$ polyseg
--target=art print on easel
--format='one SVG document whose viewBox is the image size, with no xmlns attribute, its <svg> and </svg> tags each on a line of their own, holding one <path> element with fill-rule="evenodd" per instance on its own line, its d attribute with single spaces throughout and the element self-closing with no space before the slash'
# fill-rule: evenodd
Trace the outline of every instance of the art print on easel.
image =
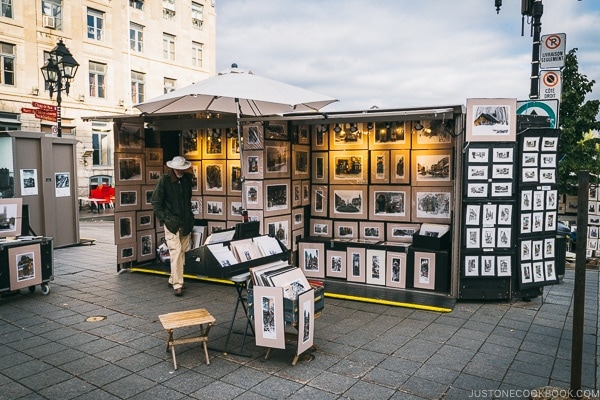
<svg viewBox="0 0 600 400">
<path fill-rule="evenodd" d="M 40 244 L 38 244 L 8 248 L 8 260 L 9 268 L 13 272 L 9 274 L 10 280 L 10 289 L 15 290 L 36 285 L 42 283 L 42 264 Z"/>
<path fill-rule="evenodd" d="M 297 355 L 301 354 L 308 349 L 313 346 L 314 338 L 314 289 L 311 288 L 298 296 L 299 327 L 298 328 Z"/>
<path fill-rule="evenodd" d="M 284 319 L 283 300 L 283 288 L 278 287 L 258 286 L 254 286 L 254 319 L 256 322 L 255 336 L 257 346 L 284 349 L 285 345 Z"/>
<path fill-rule="evenodd" d="M 512 142 L 516 141 L 516 99 L 467 99 L 466 141 L 471 142 L 488 142 L 495 141 L 506 142 Z"/>
</svg>

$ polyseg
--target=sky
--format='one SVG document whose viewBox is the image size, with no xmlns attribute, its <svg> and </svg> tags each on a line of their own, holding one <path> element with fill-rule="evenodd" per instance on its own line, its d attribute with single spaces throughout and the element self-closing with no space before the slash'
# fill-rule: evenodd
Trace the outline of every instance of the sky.
<svg viewBox="0 0 600 400">
<path fill-rule="evenodd" d="M 349 111 L 370 109 L 375 106 L 382 109 L 456 105 L 465 104 L 468 98 L 514 98 L 525 100 L 529 99 L 532 52 L 531 24 L 525 21 L 523 37 L 521 33 L 521 0 L 504 0 L 500 13 L 496 13 L 494 0 L 231 0 L 216 0 L 217 26 L 217 71 L 224 71 L 233 63 L 258 75 L 297 86 L 336 98 L 340 101 L 326 107 L 322 111 Z M 593 92 L 587 99 L 600 99 L 600 0 L 543 0 L 544 12 L 542 16 L 542 34 L 566 33 L 566 51 L 578 47 L 579 72 L 596 81 Z"/>
</svg>

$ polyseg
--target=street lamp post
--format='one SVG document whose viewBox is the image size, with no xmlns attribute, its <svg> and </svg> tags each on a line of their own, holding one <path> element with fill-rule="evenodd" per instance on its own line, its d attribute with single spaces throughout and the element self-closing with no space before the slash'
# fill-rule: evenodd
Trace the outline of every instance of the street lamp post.
<svg viewBox="0 0 600 400">
<path fill-rule="evenodd" d="M 61 106 L 62 98 L 61 94 L 63 89 L 68 96 L 71 81 L 75 76 L 79 65 L 61 39 L 60 39 L 55 48 L 50 52 L 50 56 L 41 69 L 45 81 L 48 85 L 51 99 L 55 91 L 57 94 L 57 133 L 58 137 L 62 137 L 62 127 Z"/>
</svg>

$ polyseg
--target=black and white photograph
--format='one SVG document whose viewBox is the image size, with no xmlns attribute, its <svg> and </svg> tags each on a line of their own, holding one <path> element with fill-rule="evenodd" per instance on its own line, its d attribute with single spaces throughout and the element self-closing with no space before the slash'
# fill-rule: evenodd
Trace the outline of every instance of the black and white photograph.
<svg viewBox="0 0 600 400">
<path fill-rule="evenodd" d="M 285 345 L 283 298 L 283 288 L 279 287 L 259 286 L 254 286 L 254 318 L 256 326 L 255 333 L 255 341 L 257 346 L 284 349 Z"/>
<path fill-rule="evenodd" d="M 491 197 L 511 197 L 513 192 L 513 182 L 492 182 L 491 184 L 490 193 Z"/>
<path fill-rule="evenodd" d="M 331 190 L 330 215 L 339 218 L 347 218 L 366 219 L 367 215 L 366 210 L 367 208 L 366 187 L 362 188 L 358 187 L 353 189 L 351 186 L 330 186 Z"/>
<path fill-rule="evenodd" d="M 181 155 L 188 159 L 200 159 L 202 156 L 201 150 L 201 146 L 202 134 L 200 130 L 196 129 L 192 129 L 188 130 L 183 130 L 181 133 Z"/>
<path fill-rule="evenodd" d="M 240 160 L 227 160 L 227 170 L 228 174 L 227 179 L 227 195 L 232 196 L 240 196 L 242 188 L 242 173 L 240 164 Z"/>
<path fill-rule="evenodd" d="M 328 183 L 329 178 L 328 173 L 328 153 L 317 152 L 312 154 L 312 179 L 313 183 Z"/>
<path fill-rule="evenodd" d="M 301 267 L 302 271 L 306 277 L 325 278 L 325 270 L 324 266 L 325 262 L 325 256 L 324 243 L 311 243 L 301 242 L 299 245 L 299 258 L 300 256 L 299 264 Z"/>
<path fill-rule="evenodd" d="M 492 151 L 492 163 L 512 163 L 513 159 L 514 149 L 510 147 L 506 148 L 493 146 Z"/>
<path fill-rule="evenodd" d="M 70 172 L 59 172 L 55 174 L 55 197 L 69 197 L 71 193 L 70 186 L 71 188 L 70 176 Z"/>
<path fill-rule="evenodd" d="M 365 149 L 364 151 L 333 151 L 328 154 L 331 162 L 330 179 L 330 184 L 363 184 L 368 182 L 368 153 Z"/>
<path fill-rule="evenodd" d="M 264 142 L 264 135 L 263 124 L 260 122 L 250 123 L 244 124 L 242 128 L 243 138 L 243 148 L 246 150 L 258 150 L 263 148 Z"/>
<path fill-rule="evenodd" d="M 404 147 L 410 144 L 410 130 L 407 132 L 405 126 L 405 122 L 401 121 L 382 121 L 374 124 L 370 123 L 366 125 L 369 136 L 369 148 L 374 149 L 387 149 L 400 147 Z M 406 127 L 410 129 L 410 126 Z"/>
<path fill-rule="evenodd" d="M 219 161 L 214 161 L 206 161 L 203 163 L 204 173 L 204 177 L 205 183 L 203 193 L 210 195 L 226 195 L 225 180 L 225 160 Z"/>
<path fill-rule="evenodd" d="M 467 204 L 465 210 L 465 225 L 472 225 L 479 226 L 480 224 L 481 205 L 479 204 Z"/>
<path fill-rule="evenodd" d="M 405 190 L 390 190 L 389 186 L 372 186 L 370 188 L 370 214 L 369 218 L 373 220 L 383 220 L 408 221 L 410 218 L 410 213 L 406 208 L 410 206 L 410 202 L 407 203 L 407 199 L 411 197 L 408 186 Z"/>
<path fill-rule="evenodd" d="M 393 242 L 405 242 L 411 243 L 413 234 L 414 234 L 420 230 L 420 224 L 400 224 L 387 222 L 386 225 L 386 240 Z"/>
<path fill-rule="evenodd" d="M 289 143 L 285 142 L 265 141 L 265 159 L 264 178 L 290 178 L 290 152 Z"/>
<path fill-rule="evenodd" d="M 365 266 L 366 253 L 365 248 L 349 247 L 346 250 L 346 260 L 347 266 L 346 277 L 347 281 L 353 282 L 366 283 L 366 264 Z"/>
<path fill-rule="evenodd" d="M 333 222 L 334 224 L 334 238 L 349 239 L 354 239 L 358 238 L 358 221 L 349 221 L 337 220 Z"/>
<path fill-rule="evenodd" d="M 433 253 L 414 251 L 414 287 L 416 288 L 433 290 L 435 286 L 435 253 Z"/>
<path fill-rule="evenodd" d="M 311 287 L 310 289 L 298 295 L 298 331 L 297 350 L 296 354 L 299 355 L 313 346 L 314 338 L 314 317 L 315 291 Z"/>
<path fill-rule="evenodd" d="M 116 201 L 115 206 L 115 211 L 119 211 L 140 210 L 141 208 L 140 189 L 140 185 L 128 185 L 124 186 L 117 186 L 115 192 L 115 197 Z"/>
<path fill-rule="evenodd" d="M 8 276 L 3 278 L 10 281 L 10 289 L 13 291 L 27 287 L 31 287 L 42 282 L 42 262 L 40 244 L 32 244 L 32 245 L 8 247 L 8 268 L 6 271 L 11 271 Z"/>
<path fill-rule="evenodd" d="M 532 231 L 532 214 L 530 213 L 522 213 L 520 217 L 520 233 L 525 234 L 531 233 Z"/>
<path fill-rule="evenodd" d="M 135 242 L 136 238 L 136 214 L 134 210 L 129 212 L 115 212 L 115 244 L 121 244 L 131 242 Z"/>
<path fill-rule="evenodd" d="M 264 123 L 264 136 L 265 140 L 289 140 L 288 134 L 288 130 L 287 121 L 268 121 Z"/>
<path fill-rule="evenodd" d="M 467 197 L 472 198 L 487 198 L 488 196 L 488 183 L 469 183 L 466 185 L 467 191 Z"/>
<path fill-rule="evenodd" d="M 367 134 L 364 124 L 352 122 L 354 123 L 341 123 L 331 124 L 329 133 L 330 143 L 330 149 L 333 150 L 356 149 L 365 149 L 369 146 L 366 138 Z"/>
<path fill-rule="evenodd" d="M 372 240 L 379 241 L 384 240 L 385 230 L 385 225 L 382 221 L 380 223 L 368 221 L 361 221 L 359 225 L 360 228 L 359 233 L 359 239 Z"/>
<path fill-rule="evenodd" d="M 497 204 L 483 204 L 482 207 L 482 213 L 483 217 L 481 222 L 482 226 L 492 226 L 496 225 L 497 221 Z"/>
<path fill-rule="evenodd" d="M 409 183 L 410 181 L 410 150 L 392 150 L 390 158 L 390 183 L 400 184 Z"/>
<path fill-rule="evenodd" d="M 495 256 L 491 255 L 493 256 L 485 255 L 487 256 L 481 256 L 481 276 L 495 276 Z"/>
<path fill-rule="evenodd" d="M 310 179 L 309 154 L 309 146 L 295 145 L 294 144 L 292 154 L 292 163 L 293 167 L 292 172 L 292 179 Z"/>
<path fill-rule="evenodd" d="M 494 228 L 482 228 L 481 231 L 481 247 L 485 249 L 486 248 L 492 248 L 496 247 L 496 229 Z"/>
<path fill-rule="evenodd" d="M 219 128 L 211 128 L 205 130 L 204 144 L 202 148 L 202 159 L 222 159 L 226 158 L 226 140 L 225 129 Z"/>
<path fill-rule="evenodd" d="M 471 163 L 488 163 L 490 158 L 489 155 L 489 148 L 485 147 L 486 148 L 476 147 L 469 147 L 468 152 L 468 162 Z"/>
<path fill-rule="evenodd" d="M 8 237 L 17 236 L 21 235 L 22 215 L 23 198 L 0 198 L 0 239 Z"/>
<path fill-rule="evenodd" d="M 557 151 L 558 145 L 558 138 L 556 137 L 543 137 L 541 141 L 541 150 L 542 152 L 547 151 L 551 152 L 552 151 Z"/>
<path fill-rule="evenodd" d="M 522 167 L 535 167 L 539 166 L 538 159 L 538 157 L 539 153 L 535 152 L 530 152 L 528 153 L 522 153 Z"/>
<path fill-rule="evenodd" d="M 205 218 L 207 219 L 226 220 L 226 216 L 227 216 L 225 207 L 224 198 L 218 197 L 204 197 L 203 201 L 205 205 L 204 214 Z"/>
<path fill-rule="evenodd" d="M 495 179 L 513 179 L 513 165 L 511 164 L 494 164 L 492 167 L 492 178 Z"/>
<path fill-rule="evenodd" d="M 38 195 L 39 189 L 38 178 L 37 173 L 37 169 L 21 169 L 20 172 L 21 196 Z"/>
<path fill-rule="evenodd" d="M 153 259 L 156 257 L 155 252 L 154 240 L 155 234 L 155 229 L 149 229 L 151 230 L 138 231 L 137 238 L 137 244 L 138 248 L 137 251 L 137 262 L 144 261 Z"/>
<path fill-rule="evenodd" d="M 466 248 L 471 249 L 477 249 L 481 248 L 481 244 L 480 239 L 481 241 L 480 232 L 480 228 L 468 228 L 465 230 L 466 234 L 466 239 L 465 244 Z"/>
<path fill-rule="evenodd" d="M 502 277 L 508 277 L 512 275 L 512 265 L 511 256 L 498 256 L 496 260 L 497 274 L 497 276 Z"/>
<path fill-rule="evenodd" d="M 522 168 L 522 181 L 527 183 L 538 182 L 538 168 L 533 167 L 531 168 Z"/>
<path fill-rule="evenodd" d="M 487 165 L 469 165 L 467 169 L 467 180 L 471 181 L 482 180 L 487 180 L 488 178 L 488 169 L 489 169 Z"/>
<path fill-rule="evenodd" d="M 115 132 L 115 151 L 118 152 L 135 151 L 142 150 L 144 146 L 144 142 L 143 125 L 140 123 L 130 123 L 119 120 L 115 120 L 114 124 Z"/>
<path fill-rule="evenodd" d="M 535 152 L 539 151 L 539 146 L 540 138 L 538 137 L 525 137 L 523 140 L 523 152 L 525 152 L 530 151 Z"/>
<path fill-rule="evenodd" d="M 367 249 L 366 254 L 366 264 L 367 268 L 366 281 L 367 284 L 379 285 L 384 286 L 386 282 L 386 250 Z"/>
<path fill-rule="evenodd" d="M 387 258 L 386 263 L 387 267 L 386 276 L 386 280 L 385 284 L 389 287 L 402 288 L 406 288 L 406 263 L 407 257 L 406 253 L 395 252 L 391 251 L 387 251 Z"/>
<path fill-rule="evenodd" d="M 290 208 L 289 193 L 289 181 L 285 180 L 276 180 L 272 181 L 264 181 L 265 185 L 265 208 L 264 206 L 265 216 L 277 215 L 282 213 L 289 212 Z"/>
<path fill-rule="evenodd" d="M 326 252 L 327 256 L 327 265 L 326 276 L 336 278 L 346 278 L 346 252 L 337 250 L 329 250 Z"/>
<path fill-rule="evenodd" d="M 524 240 L 520 242 L 520 260 L 523 261 L 527 261 L 532 259 L 532 241 L 530 240 Z"/>
<path fill-rule="evenodd" d="M 512 142 L 516 141 L 516 99 L 478 99 L 468 98 L 467 103 L 466 130 L 466 142 L 488 142 L 493 141 Z"/>
<path fill-rule="evenodd" d="M 465 256 L 464 259 L 464 276 L 469 277 L 475 277 L 479 276 L 479 256 Z"/>
<path fill-rule="evenodd" d="M 450 217 L 452 208 L 451 193 L 451 188 L 444 190 L 441 188 L 432 188 L 420 187 L 418 188 L 413 188 L 412 193 L 413 197 L 412 220 L 420 222 L 429 222 L 450 223 Z"/>
<path fill-rule="evenodd" d="M 144 157 L 145 159 L 145 154 L 127 153 L 115 153 L 115 164 L 116 184 L 144 184 L 145 182 Z"/>
<path fill-rule="evenodd" d="M 498 206 L 497 219 L 497 224 L 500 225 L 511 225 L 512 223 L 512 204 L 499 204 Z"/>
<path fill-rule="evenodd" d="M 451 173 L 453 170 L 452 164 L 451 151 L 437 150 L 414 150 L 411 156 L 413 160 L 412 178 L 411 182 L 415 185 L 451 185 Z"/>
<path fill-rule="evenodd" d="M 310 235 L 315 236 L 332 237 L 333 234 L 332 229 L 332 222 L 331 220 L 311 218 L 310 221 Z"/>
</svg>

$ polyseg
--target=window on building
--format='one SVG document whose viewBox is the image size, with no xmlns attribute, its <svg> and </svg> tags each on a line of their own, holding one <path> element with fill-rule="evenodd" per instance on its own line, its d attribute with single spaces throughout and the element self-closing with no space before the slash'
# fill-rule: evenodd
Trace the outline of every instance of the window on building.
<svg viewBox="0 0 600 400">
<path fill-rule="evenodd" d="M 132 71 L 131 74 L 131 88 L 132 100 L 133 104 L 143 103 L 144 99 L 144 92 L 145 78 L 145 74 L 140 72 Z"/>
<path fill-rule="evenodd" d="M 143 52 L 143 26 L 138 24 L 132 23 L 130 25 L 130 49 L 137 52 Z"/>
<path fill-rule="evenodd" d="M 15 51 L 16 47 L 15 45 L 3 42 L 0 42 L 0 84 L 14 86 L 15 84 Z"/>
<path fill-rule="evenodd" d="M 144 0 L 129 0 L 129 3 L 130 7 L 141 10 L 143 10 L 144 4 Z"/>
<path fill-rule="evenodd" d="M 201 68 L 203 63 L 203 44 L 196 42 L 192 42 L 192 66 L 194 67 Z"/>
<path fill-rule="evenodd" d="M 173 20 L 175 16 L 175 0 L 162 0 L 163 6 L 163 17 L 164 19 Z"/>
<path fill-rule="evenodd" d="M 4 17 L 9 18 L 13 18 L 13 0 L 1 0 L 0 4 L 1 6 L 1 16 Z"/>
<path fill-rule="evenodd" d="M 201 4 L 192 1 L 191 5 L 192 23 L 193 27 L 200 29 L 202 28 L 203 24 L 203 10 L 204 6 Z"/>
<path fill-rule="evenodd" d="M 106 71 L 108 65 L 91 61 L 89 63 L 89 93 L 90 97 L 102 98 L 106 98 Z"/>
<path fill-rule="evenodd" d="M 21 129 L 20 115 L 19 114 L 4 112 L 0 112 L 0 131 L 4 131 L 19 130 Z"/>
<path fill-rule="evenodd" d="M 163 34 L 163 58 L 169 60 L 174 61 L 175 59 L 175 36 L 168 34 Z"/>
<path fill-rule="evenodd" d="M 174 79 L 168 78 L 164 78 L 164 92 L 165 94 L 175 90 L 176 86 L 176 80 Z"/>
<path fill-rule="evenodd" d="M 62 11 L 62 0 L 42 0 L 42 6 L 43 26 L 47 28 L 58 29 L 58 30 L 62 29 L 62 20 L 63 16 Z"/>
<path fill-rule="evenodd" d="M 93 151 L 92 160 L 94 166 L 110 166 L 112 163 L 111 135 L 112 131 L 110 125 L 106 123 L 96 122 L 92 122 L 92 141 Z"/>
<path fill-rule="evenodd" d="M 88 8 L 87 13 L 87 28 L 88 32 L 87 37 L 90 39 L 98 40 L 99 41 L 103 40 L 104 20 L 104 13 L 90 8 Z"/>
</svg>

